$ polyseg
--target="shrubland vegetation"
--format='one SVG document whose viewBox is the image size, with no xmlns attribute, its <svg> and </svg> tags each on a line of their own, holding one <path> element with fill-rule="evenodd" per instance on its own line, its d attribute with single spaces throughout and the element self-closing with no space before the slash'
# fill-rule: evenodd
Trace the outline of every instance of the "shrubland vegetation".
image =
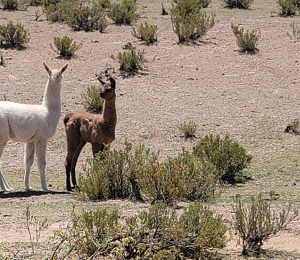
<svg viewBox="0 0 300 260">
<path fill-rule="evenodd" d="M 227 228 L 221 216 L 216 214 L 203 203 L 214 202 L 226 184 L 234 184 L 248 180 L 243 170 L 250 165 L 252 158 L 240 144 L 227 136 L 223 138 L 219 135 L 206 135 L 193 146 L 191 151 L 183 150 L 178 155 L 161 160 L 159 152 L 152 151 L 141 144 L 134 147 L 129 141 L 125 142 L 123 148 L 106 149 L 103 153 L 90 160 L 79 180 L 80 189 L 76 193 L 81 200 L 128 199 L 151 202 L 149 210 L 121 219 L 118 211 L 100 207 L 95 210 L 85 210 L 78 214 L 73 213 L 70 225 L 65 229 L 58 229 L 55 234 L 57 245 L 52 253 L 52 259 L 60 259 L 70 254 L 94 258 L 103 257 L 137 259 L 204 259 L 212 256 L 212 249 L 222 248 L 227 244 L 225 235 Z M 284 228 L 298 215 L 298 211 L 293 212 L 290 206 L 279 211 L 271 211 L 273 197 L 265 201 L 261 195 L 251 197 L 250 204 L 244 201 L 238 196 L 234 199 L 232 228 L 239 235 L 244 255 L 259 255 L 264 241 Z M 138 19 L 136 0 L 125 0 L 119 3 L 112 3 L 108 0 L 93 1 L 86 5 L 82 5 L 77 1 L 43 1 L 47 20 L 54 22 L 64 22 L 74 30 L 96 30 L 103 32 L 108 25 L 107 16 L 117 25 L 133 25 Z M 215 23 L 215 14 L 205 14 L 202 9 L 209 6 L 211 0 L 172 0 L 171 21 L 179 43 L 201 39 Z M 110 56 L 119 63 L 121 71 L 131 74 L 143 69 L 143 64 L 147 62 L 143 52 L 130 45 L 129 50 Z M 5 26 L 0 26 L 0 35 L 1 45 L 21 47 L 29 41 L 29 34 L 20 23 L 16 25 L 10 22 Z M 241 52 L 255 52 L 260 34 L 259 30 L 245 31 L 232 23 L 231 27 Z M 85 109 L 92 112 L 100 112 L 104 101 L 100 97 L 100 89 L 96 86 L 89 86 L 81 95 Z M 70 37 L 54 38 L 54 49 L 61 57 L 72 57 L 81 46 L 76 44 Z M 146 23 L 132 29 L 132 35 L 148 44 L 157 42 L 157 26 Z M 285 16 L 295 15 L 298 10 L 298 2 L 293 0 L 279 0 L 280 15 Z M 178 128 L 185 138 L 195 137 L 197 126 L 191 121 L 182 123 Z M 249 9 L 253 0 L 226 0 L 226 7 Z M 31 217 L 29 209 L 26 210 L 27 225 L 30 236 L 30 225 L 39 225 L 42 229 L 47 225 L 43 222 Z M 179 201 L 190 202 L 179 217 L 175 209 Z M 17 9 L 18 2 L 1 0 L 5 9 Z M 294 120 L 288 130 L 298 134 L 299 120 Z M 293 23 L 292 28 L 294 37 L 298 39 L 299 29 Z M 33 254 L 35 245 L 39 242 L 31 239 Z"/>
</svg>

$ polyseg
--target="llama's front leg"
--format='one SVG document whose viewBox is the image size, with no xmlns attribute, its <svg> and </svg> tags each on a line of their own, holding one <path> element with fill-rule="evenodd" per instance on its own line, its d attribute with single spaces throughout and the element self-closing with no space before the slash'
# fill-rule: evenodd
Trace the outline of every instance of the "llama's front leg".
<svg viewBox="0 0 300 260">
<path fill-rule="evenodd" d="M 24 149 L 24 158 L 25 168 L 24 183 L 25 189 L 28 191 L 33 189 L 29 186 L 29 184 L 30 170 L 32 165 L 34 161 L 34 153 L 35 145 L 33 142 L 29 142 L 25 144 Z"/>
<path fill-rule="evenodd" d="M 5 179 L 3 174 L 2 173 L 1 168 L 0 170 L 0 188 L 4 191 L 12 191 L 13 189 L 9 187 Z M 0 145 L 0 159 L 2 155 L 3 154 L 4 148 L 6 144 L 6 141 L 5 143 Z"/>
<path fill-rule="evenodd" d="M 35 144 L 36 153 L 37 161 L 38 169 L 39 167 L 41 185 L 44 192 L 49 192 L 48 187 L 47 189 L 45 174 L 46 161 L 45 154 L 46 156 L 47 141 L 40 141 Z"/>
</svg>

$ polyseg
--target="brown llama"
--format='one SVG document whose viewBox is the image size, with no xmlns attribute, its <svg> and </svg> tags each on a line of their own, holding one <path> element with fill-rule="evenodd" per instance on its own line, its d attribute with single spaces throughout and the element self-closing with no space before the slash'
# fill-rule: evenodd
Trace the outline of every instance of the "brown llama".
<svg viewBox="0 0 300 260">
<path fill-rule="evenodd" d="M 64 122 L 67 140 L 67 156 L 65 161 L 66 177 L 66 184 L 68 192 L 72 190 L 70 176 L 71 174 L 72 184 L 77 188 L 77 184 L 75 174 L 75 169 L 80 152 L 87 142 L 91 143 L 92 147 L 92 151 L 94 156 L 103 150 L 106 145 L 111 143 L 115 138 L 115 130 L 117 119 L 115 103 L 116 95 L 115 91 L 116 83 L 115 79 L 106 72 L 106 76 L 108 77 L 110 83 L 104 82 L 99 75 L 98 80 L 102 83 L 101 92 L 100 96 L 104 99 L 102 114 L 94 114 L 87 112 L 68 113 L 65 117 Z"/>
</svg>

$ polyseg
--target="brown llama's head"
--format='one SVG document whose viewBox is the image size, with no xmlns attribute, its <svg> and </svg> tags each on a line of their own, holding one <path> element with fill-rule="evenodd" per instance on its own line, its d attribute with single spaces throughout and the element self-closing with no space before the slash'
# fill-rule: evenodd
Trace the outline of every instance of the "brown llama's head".
<svg viewBox="0 0 300 260">
<path fill-rule="evenodd" d="M 109 68 L 105 71 L 105 75 L 109 82 L 107 82 L 103 80 L 103 76 L 98 76 L 98 79 L 102 85 L 101 87 L 101 91 L 100 96 L 104 99 L 110 99 L 114 97 L 115 97 L 115 91 L 116 83 L 115 79 L 108 73 Z"/>
</svg>

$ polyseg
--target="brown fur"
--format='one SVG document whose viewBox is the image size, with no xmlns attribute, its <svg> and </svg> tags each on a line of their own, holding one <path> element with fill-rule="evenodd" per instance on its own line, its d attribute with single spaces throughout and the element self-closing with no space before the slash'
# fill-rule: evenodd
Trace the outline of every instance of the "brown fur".
<svg viewBox="0 0 300 260">
<path fill-rule="evenodd" d="M 109 77 L 110 83 L 106 83 L 99 79 L 103 86 L 101 93 L 101 97 L 104 98 L 103 110 L 102 114 L 94 114 L 86 112 L 69 113 L 65 116 L 64 121 L 67 140 L 67 155 L 65 163 L 67 190 L 69 191 L 73 188 L 71 187 L 70 174 L 72 179 L 72 183 L 76 188 L 77 184 L 75 174 L 75 169 L 80 152 L 87 142 L 92 144 L 92 151 L 94 156 L 103 150 L 106 145 L 111 143 L 115 138 L 115 130 L 117 119 L 115 103 L 116 96 L 115 91 L 115 81 L 110 75 Z"/>
</svg>

